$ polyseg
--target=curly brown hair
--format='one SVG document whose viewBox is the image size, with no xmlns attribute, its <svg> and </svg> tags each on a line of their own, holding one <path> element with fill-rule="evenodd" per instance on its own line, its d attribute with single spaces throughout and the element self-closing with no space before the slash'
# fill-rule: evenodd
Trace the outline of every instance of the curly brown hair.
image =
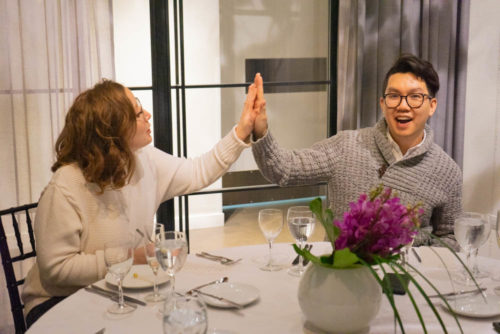
<svg viewBox="0 0 500 334">
<path fill-rule="evenodd" d="M 107 186 L 116 189 L 121 188 L 129 181 L 135 167 L 135 162 L 133 154 L 129 146 L 128 141 L 136 131 L 136 117 L 134 107 L 127 95 L 124 86 L 113 81 L 104 79 L 92 88 L 83 92 L 75 99 L 66 116 L 64 128 L 58 138 L 55 146 L 57 159 L 51 168 L 53 172 L 62 166 L 75 162 L 81 170 L 87 182 L 94 183 L 100 188 L 101 194 Z"/>
</svg>

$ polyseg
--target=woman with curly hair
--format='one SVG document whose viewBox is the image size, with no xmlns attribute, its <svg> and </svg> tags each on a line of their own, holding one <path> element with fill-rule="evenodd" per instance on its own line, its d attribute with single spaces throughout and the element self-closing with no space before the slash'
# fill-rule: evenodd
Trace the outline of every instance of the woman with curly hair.
<svg viewBox="0 0 500 334">
<path fill-rule="evenodd" d="M 208 152 L 194 159 L 177 158 L 148 145 L 152 141 L 150 123 L 151 114 L 143 108 L 129 89 L 113 81 L 104 80 L 77 97 L 67 114 L 64 127 L 56 143 L 57 160 L 52 167 L 53 176 L 41 195 L 34 224 L 37 258 L 26 279 L 23 292 L 26 319 L 28 326 L 59 301 L 81 288 L 104 278 L 106 271 L 103 251 L 104 243 L 115 238 L 120 231 L 130 231 L 153 219 L 160 204 L 168 199 L 204 188 L 219 178 L 249 145 L 249 138 L 253 128 L 255 117 L 254 103 L 257 91 L 254 85 L 249 86 L 247 98 L 238 124 Z M 136 263 L 145 261 L 139 247 L 136 251 Z"/>
</svg>

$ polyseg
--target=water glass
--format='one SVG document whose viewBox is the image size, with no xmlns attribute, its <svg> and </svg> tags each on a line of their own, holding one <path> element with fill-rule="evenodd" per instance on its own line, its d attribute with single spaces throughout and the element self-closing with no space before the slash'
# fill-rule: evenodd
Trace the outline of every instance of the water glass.
<svg viewBox="0 0 500 334">
<path fill-rule="evenodd" d="M 308 206 L 293 206 L 288 209 L 287 216 L 287 222 L 290 232 L 294 238 L 299 244 L 299 248 L 303 249 L 304 245 L 308 238 L 312 235 L 315 225 L 315 219 L 314 215 Z M 289 274 L 293 276 L 301 276 L 305 270 L 302 257 L 300 257 L 298 265 L 291 267 L 288 271 Z"/>
<path fill-rule="evenodd" d="M 173 295 L 164 303 L 163 322 L 163 332 L 166 334 L 203 334 L 207 332 L 207 314 L 206 307 L 202 300 L 195 295 Z"/>
<path fill-rule="evenodd" d="M 113 304 L 107 311 L 114 314 L 123 314 L 131 312 L 135 310 L 135 308 L 124 303 L 122 284 L 124 278 L 131 268 L 133 263 L 133 259 L 135 244 L 133 236 L 121 236 L 120 238 L 105 243 L 104 248 L 104 257 L 108 272 L 110 274 L 116 279 L 118 287 L 118 304 Z"/>
<path fill-rule="evenodd" d="M 497 213 L 495 225 L 495 239 L 496 237 L 498 247 L 500 247 L 500 209 Z M 500 281 L 500 272 L 496 273 L 491 277 L 491 278 L 496 281 Z"/>
<path fill-rule="evenodd" d="M 264 266 L 260 267 L 261 270 L 268 271 L 277 271 L 283 269 L 281 265 L 274 263 L 272 255 L 272 244 L 274 240 L 280 233 L 282 229 L 283 225 L 283 212 L 278 209 L 263 209 L 259 211 L 258 220 L 259 226 L 269 245 L 269 257 L 267 262 Z"/>
<path fill-rule="evenodd" d="M 475 258 L 474 255 L 476 250 L 485 242 L 490 230 L 490 226 L 487 219 L 483 214 L 472 212 L 465 212 L 455 221 L 454 230 L 455 236 L 457 241 L 461 247 L 466 253 L 466 264 L 468 268 L 472 268 L 471 264 L 475 262 Z M 472 285 L 473 281 L 464 268 L 454 279 L 459 283 L 467 285 Z M 474 259 L 471 261 L 471 256 Z"/>
<path fill-rule="evenodd" d="M 179 271 L 184 265 L 187 255 L 188 250 L 186 238 L 184 232 L 174 231 L 165 231 L 167 232 L 160 233 L 156 235 L 155 246 L 156 257 L 163 270 L 165 270 L 170 277 L 172 296 L 175 292 L 175 273 Z"/>
</svg>

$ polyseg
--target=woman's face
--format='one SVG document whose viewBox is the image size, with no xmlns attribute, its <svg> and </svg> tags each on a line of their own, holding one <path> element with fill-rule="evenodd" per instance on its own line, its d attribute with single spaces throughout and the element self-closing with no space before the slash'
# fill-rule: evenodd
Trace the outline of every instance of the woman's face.
<svg viewBox="0 0 500 334">
<path fill-rule="evenodd" d="M 129 145 L 131 150 L 134 151 L 139 149 L 147 145 L 152 142 L 151 132 L 149 120 L 151 118 L 151 114 L 144 109 L 142 107 L 139 102 L 128 88 L 125 88 L 126 93 L 131 102 L 134 107 L 136 116 L 136 124 L 137 122 L 136 130 L 134 134 L 129 140 Z"/>
</svg>

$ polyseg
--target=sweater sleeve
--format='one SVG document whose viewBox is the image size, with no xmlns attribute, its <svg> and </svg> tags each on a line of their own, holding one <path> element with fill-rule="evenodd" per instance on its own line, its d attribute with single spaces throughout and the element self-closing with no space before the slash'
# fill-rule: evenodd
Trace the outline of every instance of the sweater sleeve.
<svg viewBox="0 0 500 334">
<path fill-rule="evenodd" d="M 36 220 L 34 227 L 37 246 L 37 263 L 39 268 L 41 282 L 48 290 L 53 289 L 84 286 L 103 278 L 106 271 L 103 251 L 98 251 L 94 254 L 86 254 L 81 251 L 81 245 L 82 223 L 76 207 L 62 192 L 56 185 L 52 184 L 47 187 L 40 201 L 37 211 Z M 48 291 L 54 295 L 59 295 L 61 291 Z"/>
<path fill-rule="evenodd" d="M 253 144 L 252 149 L 254 157 L 259 168 L 262 173 L 268 180 L 281 186 L 303 184 L 312 184 L 327 180 L 334 169 L 331 165 L 338 155 L 335 151 L 335 137 L 326 139 L 312 146 L 311 148 L 298 150 L 290 150 L 279 147 L 269 130 L 266 135 Z"/>
<path fill-rule="evenodd" d="M 238 158 L 243 150 L 251 145 L 240 140 L 237 136 L 234 127 L 230 132 L 217 143 L 211 150 L 196 158 L 179 158 L 163 152 L 157 149 L 151 150 L 151 156 L 156 168 L 158 184 L 159 197 L 161 201 L 165 201 L 176 196 L 191 193 L 206 187 L 214 182 L 225 173 L 228 169 Z"/>
</svg>

